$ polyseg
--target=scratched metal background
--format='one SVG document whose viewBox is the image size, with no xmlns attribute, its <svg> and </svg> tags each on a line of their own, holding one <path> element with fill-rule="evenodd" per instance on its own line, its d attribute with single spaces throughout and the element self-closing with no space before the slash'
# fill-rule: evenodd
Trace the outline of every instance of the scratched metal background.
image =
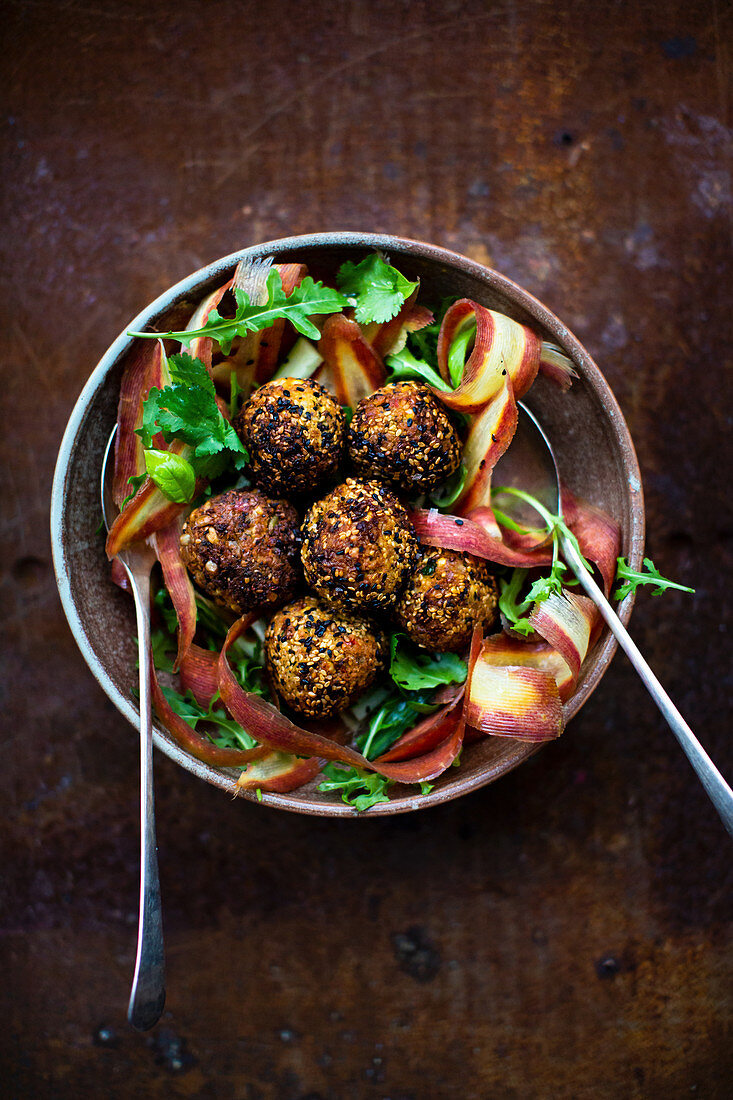
<svg viewBox="0 0 733 1100">
<path fill-rule="evenodd" d="M 134 735 L 94 683 L 71 640 L 56 594 L 47 535 L 50 478 L 65 421 L 90 368 L 127 320 L 158 292 L 203 263 L 251 242 L 319 228 L 386 230 L 447 245 L 496 267 L 550 304 L 595 355 L 620 400 L 638 449 L 647 495 L 648 551 L 665 573 L 697 586 L 697 596 L 641 597 L 631 622 L 638 640 L 729 777 L 733 769 L 729 732 L 730 472 L 729 402 L 731 394 L 730 7 L 721 0 L 559 0 L 255 3 L 140 0 L 5 0 L 2 64 L 3 219 L 0 309 L 2 714 L 0 1093 L 3 1097 L 180 1097 L 302 1100 L 464 1098 L 728 1098 L 733 1092 L 731 1025 L 731 844 L 675 744 L 621 656 L 565 737 L 494 787 L 420 816 L 344 823 L 296 818 L 225 798 L 157 756 L 157 802 L 169 969 L 169 1009 L 147 1038 L 127 1031 L 124 1014 L 134 955 L 137 877 L 137 752 Z"/>
</svg>

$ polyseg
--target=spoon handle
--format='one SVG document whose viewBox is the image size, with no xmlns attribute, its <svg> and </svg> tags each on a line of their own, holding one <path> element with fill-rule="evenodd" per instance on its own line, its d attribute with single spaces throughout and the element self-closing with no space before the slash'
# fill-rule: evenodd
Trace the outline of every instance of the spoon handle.
<svg viewBox="0 0 733 1100">
<path fill-rule="evenodd" d="M 575 574 L 584 590 L 600 610 L 602 616 L 624 651 L 656 704 L 677 738 L 722 820 L 727 832 L 733 837 L 733 791 L 716 767 L 661 685 L 602 592 L 567 538 L 561 537 L 561 549 L 565 560 Z"/>
<path fill-rule="evenodd" d="M 132 587 L 135 602 L 139 650 L 141 819 L 139 920 L 136 964 L 128 1009 L 128 1021 L 139 1031 L 150 1030 L 161 1016 L 165 1001 L 165 974 L 161 900 L 155 827 L 152 756 L 152 723 L 150 669 L 150 568 L 146 563 L 131 571 Z"/>
</svg>

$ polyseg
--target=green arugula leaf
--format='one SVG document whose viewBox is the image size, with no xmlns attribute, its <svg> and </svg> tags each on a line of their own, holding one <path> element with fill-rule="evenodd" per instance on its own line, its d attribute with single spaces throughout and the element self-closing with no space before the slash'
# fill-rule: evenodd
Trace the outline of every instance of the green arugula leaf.
<svg viewBox="0 0 733 1100">
<path fill-rule="evenodd" d="M 185 503 L 190 501 L 195 490 L 196 476 L 193 468 L 189 462 L 180 455 L 170 452 L 153 449 L 146 449 L 144 455 L 147 472 L 152 480 L 168 499 L 178 503 Z"/>
<path fill-rule="evenodd" d="M 447 384 L 436 370 L 426 362 L 418 359 L 405 347 L 400 352 L 386 356 L 385 363 L 391 372 L 389 381 L 419 379 L 444 392 L 451 392 L 451 387 Z"/>
<path fill-rule="evenodd" d="M 435 320 L 429 325 L 415 332 L 407 334 L 407 346 L 417 358 L 432 366 L 435 371 L 439 374 L 437 351 L 437 346 L 441 325 L 446 312 L 458 299 L 452 296 L 443 298 L 437 307 L 431 309 Z"/>
<path fill-rule="evenodd" d="M 184 696 L 169 687 L 162 686 L 162 691 L 172 710 L 186 721 L 195 729 L 201 722 L 214 724 L 220 732 L 215 735 L 205 730 L 211 741 L 220 747 L 243 749 L 249 749 L 256 746 L 257 742 L 234 720 L 223 711 L 215 709 L 219 697 L 217 693 L 208 709 L 204 709 L 195 699 L 189 689 Z"/>
<path fill-rule="evenodd" d="M 420 782 L 421 794 L 426 795 L 430 793 L 434 788 L 434 784 L 426 782 Z"/>
<path fill-rule="evenodd" d="M 674 589 L 693 594 L 695 589 L 679 584 L 663 577 L 650 558 L 643 558 L 643 569 L 639 571 L 632 570 L 624 557 L 618 557 L 617 562 L 617 581 L 622 582 L 612 595 L 615 600 L 621 600 L 642 585 L 655 585 L 655 596 L 668 589 Z"/>
<path fill-rule="evenodd" d="M 524 585 L 528 569 L 522 568 L 514 568 L 509 579 L 502 577 L 499 581 L 499 609 L 515 631 L 522 634 L 527 635 L 535 633 L 526 616 L 533 603 L 527 598 L 520 600 L 519 596 Z"/>
<path fill-rule="evenodd" d="M 356 746 L 369 761 L 375 759 L 390 748 L 401 736 L 416 725 L 422 715 L 438 710 L 438 705 L 431 702 L 429 693 L 395 693 L 389 696 L 371 718 L 367 729 L 356 737 Z"/>
<path fill-rule="evenodd" d="M 383 323 L 395 317 L 406 300 L 420 284 L 408 280 L 377 253 L 373 253 L 357 264 L 346 262 L 339 270 L 336 281 L 339 289 L 356 304 L 356 320 L 362 323 L 374 322 Z"/>
<path fill-rule="evenodd" d="M 187 347 L 198 337 L 210 337 L 218 343 L 224 355 L 228 355 L 234 340 L 251 332 L 269 327 L 278 319 L 289 320 L 300 334 L 315 340 L 320 340 L 320 330 L 310 321 L 309 316 L 339 312 L 350 303 L 343 295 L 308 276 L 287 296 L 283 290 L 281 276 L 274 266 L 268 273 L 266 282 L 267 300 L 262 304 L 251 304 L 247 293 L 238 287 L 232 288 L 237 307 L 233 318 L 222 317 L 217 309 L 212 309 L 205 324 L 197 329 L 160 334 L 131 332 L 127 335 L 148 338 L 175 339 Z"/>
<path fill-rule="evenodd" d="M 319 784 L 319 790 L 325 792 L 340 790 L 343 802 L 354 807 L 358 812 L 362 812 L 379 803 L 389 802 L 385 789 L 390 785 L 390 779 L 361 769 L 330 763 L 324 766 L 323 774 L 327 778 Z"/>
<path fill-rule="evenodd" d="M 451 344 L 448 354 L 448 371 L 453 387 L 458 387 L 462 381 L 469 344 L 474 339 L 476 331 L 476 323 L 475 318 L 460 327 Z"/>
<path fill-rule="evenodd" d="M 534 496 L 524 491 L 511 487 L 492 487 L 492 507 L 497 521 L 502 525 L 517 532 L 537 534 L 539 529 L 524 527 L 499 508 L 497 501 L 503 494 L 512 495 L 528 504 L 539 513 L 545 524 L 544 531 L 552 537 L 552 560 L 549 574 L 538 577 L 531 585 L 523 600 L 518 600 L 528 571 L 516 568 L 509 579 L 500 579 L 500 590 L 499 607 L 515 632 L 526 635 L 534 633 L 525 614 L 554 594 L 560 594 L 563 588 L 577 584 L 576 580 L 568 577 L 568 568 L 559 555 L 559 539 L 561 534 L 571 542 L 584 564 L 592 571 L 592 566 L 583 557 L 576 537 L 567 526 L 561 516 L 553 514 Z"/>
<path fill-rule="evenodd" d="M 139 488 L 146 479 L 147 474 L 143 473 L 138 475 L 133 475 L 128 478 L 127 484 L 131 486 L 131 491 L 123 500 L 120 506 L 120 511 L 123 511 L 128 502 L 135 497 Z"/>
<path fill-rule="evenodd" d="M 395 632 L 390 639 L 390 674 L 398 686 L 410 690 L 419 690 L 433 688 L 444 684 L 464 682 L 467 674 L 467 663 L 454 653 L 445 653 L 435 654 L 405 646 L 406 636 Z"/>
<path fill-rule="evenodd" d="M 429 498 L 432 505 L 440 510 L 449 510 L 462 494 L 467 476 L 467 470 L 465 463 L 461 462 L 457 470 L 442 487 L 430 493 Z"/>
</svg>

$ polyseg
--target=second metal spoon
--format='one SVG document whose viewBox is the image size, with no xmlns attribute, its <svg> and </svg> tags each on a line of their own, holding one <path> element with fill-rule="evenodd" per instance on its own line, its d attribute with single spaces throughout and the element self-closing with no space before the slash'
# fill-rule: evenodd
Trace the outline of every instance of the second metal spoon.
<svg viewBox="0 0 733 1100">
<path fill-rule="evenodd" d="M 733 836 L 733 792 L 665 691 L 575 549 L 565 536 L 559 536 L 561 554 L 586 593 L 595 604 L 677 738 L 722 820 L 727 832 Z M 531 493 L 554 514 L 561 515 L 560 480 L 555 456 L 550 443 L 537 418 L 520 402 L 520 414 L 517 432 L 501 466 L 497 465 L 496 481 L 522 488 Z"/>
</svg>

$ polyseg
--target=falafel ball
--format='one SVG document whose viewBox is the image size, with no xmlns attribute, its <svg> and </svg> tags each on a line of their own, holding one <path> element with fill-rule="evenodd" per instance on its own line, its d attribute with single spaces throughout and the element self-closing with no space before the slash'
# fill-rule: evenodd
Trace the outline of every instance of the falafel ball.
<svg viewBox="0 0 733 1100">
<path fill-rule="evenodd" d="M 343 410 L 322 386 L 310 379 L 302 380 L 287 378 L 270 380 L 255 391 L 232 423 L 250 454 L 252 479 L 271 495 L 293 497 L 306 493 L 314 494 L 319 487 L 335 480 L 342 457 L 346 426 Z"/>
<path fill-rule="evenodd" d="M 346 708 L 369 687 L 383 666 L 387 650 L 386 638 L 371 624 L 323 607 L 313 596 L 306 596 L 278 611 L 268 625 L 265 637 L 265 661 L 277 690 L 290 707 L 310 717 L 326 717 Z"/>
<path fill-rule="evenodd" d="M 288 501 L 270 499 L 258 490 L 230 490 L 209 500 L 190 514 L 183 527 L 180 540 L 182 558 L 197 585 L 216 603 L 239 614 L 261 607 L 276 608 L 292 598 L 300 581 L 299 555 L 300 551 L 299 515 Z"/>
<path fill-rule="evenodd" d="M 406 510 L 392 491 L 377 483 L 349 478 L 325 497 L 313 505 L 307 513 L 302 529 L 302 560 L 307 584 L 323 599 L 338 609 L 369 614 L 387 611 L 395 604 L 414 567 L 419 551 L 419 543 Z"/>
<path fill-rule="evenodd" d="M 459 652 L 469 645 L 475 624 L 491 627 L 497 620 L 498 589 L 485 561 L 469 554 L 451 550 L 421 546 L 419 561 L 395 610 L 395 617 L 410 639 L 419 646 L 438 652 Z"/>
<path fill-rule="evenodd" d="M 389 383 L 361 401 L 356 409 L 347 434 L 348 455 L 357 472 L 366 477 L 380 480 L 409 493 L 428 492 L 445 481 L 458 469 L 461 459 L 461 442 L 445 408 L 434 396 L 428 386 L 417 382 L 406 381 Z"/>
</svg>

